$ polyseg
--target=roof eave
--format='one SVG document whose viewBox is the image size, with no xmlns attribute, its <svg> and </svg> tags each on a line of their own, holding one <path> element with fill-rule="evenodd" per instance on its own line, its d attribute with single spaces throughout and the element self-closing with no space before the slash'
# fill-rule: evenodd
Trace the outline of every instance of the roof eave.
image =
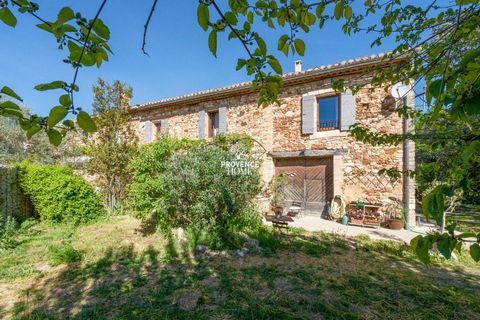
<svg viewBox="0 0 480 320">
<path fill-rule="evenodd" d="M 282 76 L 284 81 L 284 87 L 299 84 L 316 80 L 320 78 L 330 77 L 338 75 L 348 75 L 361 72 L 370 67 L 388 65 L 401 61 L 404 58 L 386 59 L 383 56 L 378 58 L 345 65 L 341 65 L 330 68 L 326 67 L 304 72 L 287 74 Z M 248 93 L 254 93 L 255 91 L 251 89 L 251 82 L 247 82 L 238 85 L 234 85 L 229 88 L 221 88 L 216 91 L 194 94 L 188 96 L 175 98 L 168 101 L 155 102 L 137 107 L 133 107 L 129 108 L 129 112 L 136 113 L 145 111 L 161 107 L 165 107 L 199 103 L 210 100 L 216 100 L 237 95 Z"/>
</svg>

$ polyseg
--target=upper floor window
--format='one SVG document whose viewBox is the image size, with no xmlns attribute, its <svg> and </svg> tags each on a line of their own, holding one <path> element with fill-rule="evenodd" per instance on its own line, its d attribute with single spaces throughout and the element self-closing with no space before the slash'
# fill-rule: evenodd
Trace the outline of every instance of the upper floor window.
<svg viewBox="0 0 480 320">
<path fill-rule="evenodd" d="M 321 131 L 335 129 L 339 129 L 339 117 L 340 99 L 338 94 L 334 96 L 322 97 L 318 98 L 318 130 Z"/>
<path fill-rule="evenodd" d="M 213 112 L 209 112 L 208 115 L 208 138 L 216 136 L 218 134 L 219 126 L 219 112 L 217 111 Z"/>
</svg>

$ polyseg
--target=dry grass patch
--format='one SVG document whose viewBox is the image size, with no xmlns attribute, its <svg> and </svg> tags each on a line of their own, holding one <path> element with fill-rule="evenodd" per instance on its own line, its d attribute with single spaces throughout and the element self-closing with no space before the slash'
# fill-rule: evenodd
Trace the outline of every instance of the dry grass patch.
<svg viewBox="0 0 480 320">
<path fill-rule="evenodd" d="M 426 267 L 417 262 L 404 246 L 397 244 L 371 241 L 367 239 L 347 239 L 325 234 L 299 234 L 280 241 L 274 240 L 277 250 L 266 255 L 253 255 L 241 258 L 215 256 L 197 260 L 186 246 L 164 240 L 156 233 L 144 237 L 139 221 L 128 217 L 118 217 L 110 220 L 77 229 L 70 238 L 73 246 L 85 254 L 81 262 L 50 270 L 44 270 L 43 276 L 11 279 L 13 285 L 23 283 L 16 289 L 8 288 L 12 300 L 0 308 L 9 309 L 8 315 L 18 318 L 62 319 L 68 317 L 76 319 L 267 319 L 429 319 L 480 318 L 479 268 L 466 267 L 458 262 L 451 262 L 446 266 L 439 263 Z"/>
</svg>

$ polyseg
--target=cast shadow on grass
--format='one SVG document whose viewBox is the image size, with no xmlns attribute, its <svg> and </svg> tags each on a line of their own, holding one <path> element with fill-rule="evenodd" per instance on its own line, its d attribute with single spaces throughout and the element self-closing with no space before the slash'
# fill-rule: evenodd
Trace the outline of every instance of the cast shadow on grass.
<svg viewBox="0 0 480 320">
<path fill-rule="evenodd" d="M 110 248 L 97 262 L 85 264 L 73 264 L 56 276 L 42 280 L 25 291 L 23 300 L 18 302 L 15 308 L 16 317 L 26 319 L 196 319 L 219 318 L 248 319 L 312 319 L 316 318 L 335 319 L 444 319 L 459 318 L 472 319 L 480 317 L 480 288 L 476 287 L 470 274 L 437 266 L 425 267 L 418 263 L 402 258 L 402 250 L 379 245 L 359 246 L 354 249 L 337 237 L 322 234 L 311 237 L 297 235 L 285 243 L 280 243 L 273 258 L 259 255 L 242 258 L 214 256 L 201 259 L 192 255 L 188 245 L 177 243 L 172 237 L 161 252 L 151 247 L 139 253 L 132 246 Z"/>
<path fill-rule="evenodd" d="M 146 218 L 147 219 L 142 219 L 141 222 L 140 228 L 139 228 L 135 230 L 144 236 L 146 236 L 151 235 L 157 232 L 158 221 L 158 217 L 154 214 L 153 214 Z"/>
</svg>

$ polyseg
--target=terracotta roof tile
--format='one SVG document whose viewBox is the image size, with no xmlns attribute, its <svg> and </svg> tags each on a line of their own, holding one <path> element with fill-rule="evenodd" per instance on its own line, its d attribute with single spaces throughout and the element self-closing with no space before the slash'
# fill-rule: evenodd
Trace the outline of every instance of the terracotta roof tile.
<svg viewBox="0 0 480 320">
<path fill-rule="evenodd" d="M 388 53 L 371 54 L 373 55 L 353 59 L 345 60 L 338 63 L 320 66 L 300 71 L 283 74 L 282 77 L 285 80 L 293 79 L 311 75 L 314 75 L 319 72 L 330 72 L 346 68 L 370 63 L 379 62 L 389 57 L 391 53 L 387 52 Z M 217 94 L 215 93 L 227 92 L 230 90 L 242 88 L 248 88 L 252 83 L 249 81 L 211 89 L 199 91 L 175 97 L 166 98 L 145 103 L 138 105 L 132 106 L 132 108 L 140 108 L 166 105 L 173 102 L 192 99 L 196 97 Z"/>
</svg>

